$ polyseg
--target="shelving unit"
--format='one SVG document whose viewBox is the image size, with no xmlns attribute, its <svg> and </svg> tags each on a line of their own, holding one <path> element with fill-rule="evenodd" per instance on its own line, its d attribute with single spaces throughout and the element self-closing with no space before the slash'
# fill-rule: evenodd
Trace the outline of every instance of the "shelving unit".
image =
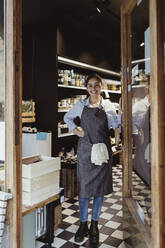
<svg viewBox="0 0 165 248">
<path fill-rule="evenodd" d="M 104 74 L 112 75 L 120 77 L 120 73 L 109 70 L 102 68 L 98 67 L 88 64 L 81 62 L 68 58 L 60 56 L 57 57 L 58 61 L 58 62 L 68 65 L 72 65 L 72 66 L 81 68 L 86 69 L 97 72 L 100 72 Z"/>
<path fill-rule="evenodd" d="M 82 90 L 86 90 L 86 87 L 73 86 L 67 85 L 58 84 L 58 87 L 66 88 L 75 89 Z M 110 93 L 119 94 L 121 94 L 121 91 L 116 91 L 104 89 L 102 91 Z"/>
</svg>

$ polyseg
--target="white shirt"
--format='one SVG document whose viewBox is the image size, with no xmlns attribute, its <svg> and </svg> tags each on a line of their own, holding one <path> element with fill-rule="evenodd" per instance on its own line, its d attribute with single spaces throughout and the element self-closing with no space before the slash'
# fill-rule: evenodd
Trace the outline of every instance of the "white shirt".
<svg viewBox="0 0 165 248">
<path fill-rule="evenodd" d="M 70 131 L 71 131 L 77 127 L 75 123 L 74 122 L 74 118 L 79 117 L 81 120 L 81 117 L 84 106 L 90 107 L 89 98 L 89 96 L 87 99 L 83 100 L 79 100 L 72 108 L 72 109 L 67 112 L 64 116 L 64 120 L 66 124 L 67 124 Z M 110 102 L 110 100 L 102 98 L 102 102 L 99 106 L 98 108 L 103 108 L 107 116 L 109 130 L 111 128 L 115 129 L 117 127 L 121 124 L 121 115 L 117 115 L 116 110 L 112 102 Z"/>
<path fill-rule="evenodd" d="M 144 124 L 146 114 L 148 109 L 150 105 L 149 101 L 147 96 L 145 97 L 139 101 L 138 101 L 133 105 L 132 110 L 132 120 L 133 128 L 133 132 L 136 132 L 137 130 L 137 128 L 141 128 Z"/>
</svg>

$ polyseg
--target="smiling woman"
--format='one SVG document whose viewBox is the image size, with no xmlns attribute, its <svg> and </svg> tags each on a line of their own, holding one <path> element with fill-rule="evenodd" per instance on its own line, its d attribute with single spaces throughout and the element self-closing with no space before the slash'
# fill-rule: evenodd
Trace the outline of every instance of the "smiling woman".
<svg viewBox="0 0 165 248">
<path fill-rule="evenodd" d="M 89 95 L 87 99 L 78 101 L 72 108 L 70 111 L 65 114 L 64 119 L 70 130 L 74 132 L 79 138 L 77 153 L 77 157 L 78 161 L 77 166 L 78 193 L 79 199 L 80 221 L 80 226 L 75 235 L 75 242 L 82 242 L 85 236 L 89 233 L 89 240 L 92 245 L 98 245 L 99 241 L 99 237 L 98 222 L 103 202 L 104 196 L 108 194 L 112 193 L 112 166 L 111 162 L 112 154 L 111 145 L 109 137 L 109 130 L 112 126 L 115 129 L 119 124 L 116 112 L 111 102 L 103 99 L 101 95 L 101 90 L 103 86 L 102 80 L 100 76 L 95 74 L 88 76 L 85 83 L 87 91 Z M 88 205 L 90 197 L 94 197 L 90 230 L 88 230 Z M 81 120 L 80 127 L 75 125 L 74 120 L 78 116 Z"/>
</svg>

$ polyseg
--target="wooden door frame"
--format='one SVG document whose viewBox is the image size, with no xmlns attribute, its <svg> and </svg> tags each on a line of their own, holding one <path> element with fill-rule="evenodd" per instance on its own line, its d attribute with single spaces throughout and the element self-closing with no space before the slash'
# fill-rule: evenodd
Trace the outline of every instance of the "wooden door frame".
<svg viewBox="0 0 165 248">
<path fill-rule="evenodd" d="M 165 210 L 164 212 L 165 200 L 164 192 L 165 188 L 164 182 L 165 174 L 165 154 L 164 150 L 165 140 L 165 116 L 164 109 L 165 99 L 164 95 L 165 89 L 164 68 L 164 63 L 163 59 L 164 55 L 163 38 L 163 20 L 162 5 L 164 0 L 150 0 L 150 23 L 151 31 L 150 35 L 151 39 L 151 81 L 152 85 L 151 90 L 151 103 L 152 107 L 151 116 L 151 131 L 152 145 L 151 149 L 152 169 L 152 227 L 153 247 L 160 248 L 164 248 L 165 237 L 164 233 L 165 223 Z"/>
<path fill-rule="evenodd" d="M 10 190 L 13 195 L 13 199 L 10 200 L 9 209 L 10 239 L 10 248 L 22 248 L 22 122 L 21 122 L 22 88 L 22 32 L 21 28 L 22 24 L 22 4 L 21 0 L 6 0 L 5 15 L 5 41 L 6 64 L 5 68 L 6 98 L 5 119 L 6 125 L 5 162 L 6 178 L 5 182 L 6 186 L 6 191 Z M 150 24 L 151 46 L 151 133 L 151 152 L 152 182 L 152 210 L 153 214 L 152 219 L 152 232 L 153 248 L 163 248 L 164 242 L 162 233 L 164 229 L 164 225 L 163 221 L 165 217 L 165 213 L 163 210 L 164 201 L 163 194 L 163 183 L 162 179 L 165 175 L 163 159 L 165 155 L 163 149 L 159 149 L 164 141 L 162 141 L 161 137 L 163 133 L 164 123 L 161 122 L 163 117 L 163 111 L 160 103 L 163 101 L 161 83 L 163 79 L 162 66 L 162 48 L 159 43 L 161 39 L 160 34 L 161 22 L 159 14 L 161 9 L 159 0 L 150 0 Z M 131 164 L 130 155 L 127 148 L 130 147 L 129 138 L 131 127 L 127 126 L 128 120 L 126 116 L 128 112 L 128 103 L 124 97 L 125 93 L 127 97 L 127 90 L 129 85 L 130 73 L 128 78 L 127 68 L 128 66 L 127 56 L 127 52 L 129 53 L 126 42 L 129 38 L 125 39 L 126 32 L 125 27 L 127 16 L 131 16 L 130 15 L 137 2 L 136 0 L 124 0 L 121 7 L 122 31 L 121 30 L 122 49 L 123 53 L 122 60 L 123 107 L 124 133 L 124 155 L 123 178 L 124 182 L 123 195 L 126 197 L 131 195 L 131 177 L 129 178 L 131 167 L 127 167 L 130 162 Z M 158 132 L 158 126 L 162 129 Z"/>
<path fill-rule="evenodd" d="M 161 11 L 161 4 L 163 0 L 149 0 L 149 5 L 150 29 L 151 73 L 150 87 L 151 107 L 151 169 L 152 205 L 152 248 L 164 248 L 164 237 L 163 233 L 165 229 L 165 211 L 163 211 L 163 207 L 165 204 L 165 200 L 164 191 L 165 187 L 163 183 L 163 178 L 165 178 L 165 155 L 164 151 L 165 141 L 164 135 L 165 131 L 165 115 L 162 107 L 165 103 L 164 97 L 165 87 L 163 81 L 163 55 L 164 53 L 162 43 L 161 30 L 162 26 Z M 129 69 L 129 64 L 131 52 L 129 31 L 130 23 L 130 16 L 137 3 L 137 0 L 123 0 L 121 7 L 121 48 L 122 54 L 121 58 L 122 70 L 122 83 L 123 91 L 122 95 L 123 105 L 123 134 L 124 138 L 123 163 L 123 197 L 127 197 L 131 196 L 130 188 L 131 182 L 132 168 L 131 160 L 132 160 L 130 141 L 129 139 L 132 131 L 129 114 L 130 107 L 127 100 L 129 96 L 131 73 Z"/>
<path fill-rule="evenodd" d="M 5 16 L 5 83 L 5 190 L 12 193 L 13 197 L 9 202 L 8 206 L 8 210 L 7 221 L 9 225 L 10 243 L 10 248 L 22 248 L 22 4 L 21 0 L 6 0 L 5 3 L 5 10 L 4 8 Z"/>
</svg>

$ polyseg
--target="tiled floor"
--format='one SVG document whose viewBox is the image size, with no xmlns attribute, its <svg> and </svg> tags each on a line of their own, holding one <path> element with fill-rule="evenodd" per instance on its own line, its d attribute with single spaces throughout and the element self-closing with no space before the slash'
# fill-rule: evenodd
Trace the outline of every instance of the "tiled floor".
<svg viewBox="0 0 165 248">
<path fill-rule="evenodd" d="M 112 194 L 105 196 L 104 202 L 101 213 L 99 221 L 100 241 L 98 248 L 112 248 L 116 247 L 120 248 L 131 247 L 125 243 L 123 239 L 122 222 L 123 218 L 122 217 L 122 165 L 116 165 L 113 169 L 113 187 L 114 191 Z M 74 242 L 74 236 L 79 226 L 79 222 L 78 201 L 76 196 L 74 199 L 65 199 L 65 201 L 62 205 L 62 222 L 58 229 L 55 232 L 55 237 L 52 246 L 56 248 L 68 248 L 77 247 L 84 248 L 90 247 L 87 236 L 84 241 L 78 244 Z M 136 197 L 145 203 L 145 198 L 151 193 L 145 190 L 147 190 L 144 184 L 136 174 L 133 174 L 134 190 Z M 92 206 L 92 199 L 89 205 L 89 223 L 90 225 Z M 40 242 L 36 243 L 36 248 L 42 247 Z M 129 239 L 129 232 L 128 237 Z"/>
<path fill-rule="evenodd" d="M 151 191 L 147 185 L 143 183 L 143 182 L 133 171 L 133 197 L 139 204 L 143 211 L 144 215 L 144 219 L 147 224 L 151 227 Z"/>
</svg>

